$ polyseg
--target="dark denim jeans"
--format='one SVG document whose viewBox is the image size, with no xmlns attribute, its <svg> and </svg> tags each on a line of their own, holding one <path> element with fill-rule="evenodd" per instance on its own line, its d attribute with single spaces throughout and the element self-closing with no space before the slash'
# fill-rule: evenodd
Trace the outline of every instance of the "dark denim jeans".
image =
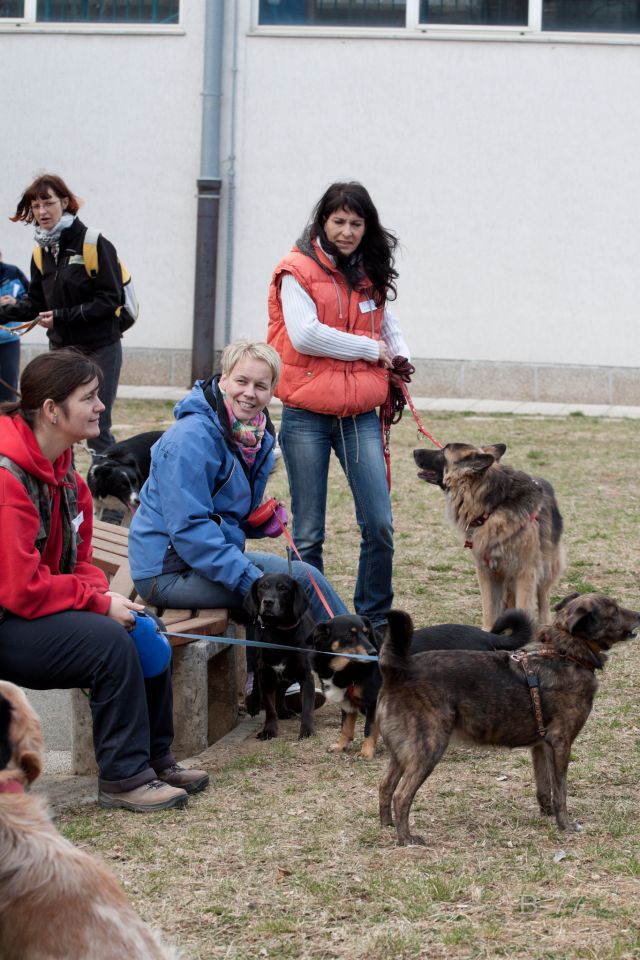
<svg viewBox="0 0 640 960">
<path fill-rule="evenodd" d="M 379 421 L 375 411 L 348 418 L 342 418 L 284 407 L 279 439 L 289 481 L 293 519 L 292 536 L 304 560 L 322 570 L 329 463 L 333 449 L 348 480 L 354 501 L 356 517 L 361 533 L 360 555 L 354 602 L 356 613 L 370 618 L 374 625 L 384 622 L 393 602 L 392 577 L 393 553 L 393 525 Z"/>
<path fill-rule="evenodd" d="M 94 746 L 100 775 L 100 788 L 109 792 L 132 789 L 154 779 L 157 772 L 174 763 L 171 747 L 173 736 L 171 669 L 156 677 L 145 681 L 134 641 L 126 630 L 110 617 L 79 610 L 63 612 L 30 620 L 7 614 L 0 624 L 0 677 L 30 689 L 90 688 Z"/>
</svg>

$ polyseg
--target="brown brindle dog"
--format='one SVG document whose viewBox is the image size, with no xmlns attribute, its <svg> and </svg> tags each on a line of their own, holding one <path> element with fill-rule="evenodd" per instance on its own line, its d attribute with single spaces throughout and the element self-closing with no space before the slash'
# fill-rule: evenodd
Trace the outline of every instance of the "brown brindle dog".
<svg viewBox="0 0 640 960">
<path fill-rule="evenodd" d="M 421 837 L 410 834 L 408 820 L 414 796 L 441 758 L 454 732 L 469 741 L 482 745 L 531 748 L 537 798 L 542 815 L 555 815 L 559 829 L 580 828 L 570 822 L 566 805 L 566 777 L 572 743 L 589 716 L 598 682 L 594 672 L 603 668 L 612 645 L 630 639 L 640 623 L 640 612 L 624 608 L 602 594 L 571 595 L 558 604 L 552 624 L 539 630 L 538 639 L 515 653 L 448 651 L 410 655 L 413 628 L 410 617 L 401 611 L 389 611 L 388 632 L 380 654 L 382 684 L 377 707 L 377 720 L 391 758 L 379 788 L 381 825 L 392 826 L 392 804 L 400 845 L 425 843 Z"/>
<path fill-rule="evenodd" d="M 548 623 L 550 591 L 564 569 L 564 557 L 561 544 L 562 520 L 552 486 L 545 480 L 514 469 L 499 462 L 507 447 L 501 443 L 479 448 L 465 443 L 450 443 L 440 450 L 414 449 L 414 459 L 420 468 L 418 477 L 442 488 L 446 498 L 448 519 L 463 537 L 464 546 L 470 549 L 475 562 L 482 600 L 482 627 L 487 631 L 504 610 L 515 607 L 525 610 L 540 623 Z"/>
</svg>

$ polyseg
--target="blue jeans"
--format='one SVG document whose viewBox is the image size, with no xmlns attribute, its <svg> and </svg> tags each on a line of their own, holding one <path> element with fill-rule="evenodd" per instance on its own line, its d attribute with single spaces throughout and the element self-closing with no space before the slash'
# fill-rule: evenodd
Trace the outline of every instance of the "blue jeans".
<svg viewBox="0 0 640 960">
<path fill-rule="evenodd" d="M 207 579 L 192 569 L 184 573 L 172 573 L 135 581 L 136 590 L 148 603 L 165 608 L 190 609 L 211 608 L 226 608 L 237 612 L 242 608 L 243 598 L 239 593 L 230 590 L 223 585 Z M 306 571 L 306 565 L 295 560 L 292 565 L 292 575 L 302 586 L 310 601 L 310 610 L 315 622 L 329 619 L 329 615 L 318 596 Z M 265 573 L 288 573 L 288 562 L 284 557 L 264 552 L 251 551 L 246 554 L 247 558 Z M 311 568 L 311 573 L 334 614 L 345 614 L 349 612 L 338 595 L 321 573 Z"/>
<path fill-rule="evenodd" d="M 322 571 L 328 476 L 331 451 L 335 452 L 346 476 L 354 499 L 356 517 L 361 533 L 360 555 L 354 602 L 356 613 L 368 617 L 374 625 L 385 621 L 387 612 L 392 606 L 393 525 L 379 421 L 375 411 L 343 419 L 284 406 L 283 410 L 280 443 L 289 481 L 293 521 L 292 537 L 304 560 Z"/>
</svg>

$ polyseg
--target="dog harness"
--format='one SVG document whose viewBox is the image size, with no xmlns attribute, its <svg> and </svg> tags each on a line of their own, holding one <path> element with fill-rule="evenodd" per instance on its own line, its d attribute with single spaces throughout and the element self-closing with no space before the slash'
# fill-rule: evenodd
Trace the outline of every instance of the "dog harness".
<svg viewBox="0 0 640 960">
<path fill-rule="evenodd" d="M 574 662 L 594 673 L 595 667 L 583 659 L 567 654 L 563 654 L 552 648 L 528 651 L 520 650 L 511 654 L 511 659 L 522 666 L 529 688 L 534 716 L 536 721 L 538 735 L 544 739 L 546 734 L 542 710 L 539 679 L 536 671 L 529 661 L 529 656 L 566 659 Z"/>
</svg>

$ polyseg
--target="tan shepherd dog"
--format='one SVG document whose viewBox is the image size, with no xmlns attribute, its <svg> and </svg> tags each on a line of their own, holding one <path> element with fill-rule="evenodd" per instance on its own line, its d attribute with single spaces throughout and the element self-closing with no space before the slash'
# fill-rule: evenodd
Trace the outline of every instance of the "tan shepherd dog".
<svg viewBox="0 0 640 960">
<path fill-rule="evenodd" d="M 104 865 L 63 838 L 52 824 L 42 799 L 23 791 L 41 773 L 43 746 L 40 723 L 23 692 L 11 683 L 0 680 L 0 957 L 4 960 L 89 960 L 178 960 L 179 953 L 163 945 L 155 932 L 137 916 L 119 885 Z"/>
<path fill-rule="evenodd" d="M 553 489 L 548 482 L 499 463 L 506 449 L 505 443 L 479 447 L 461 443 L 450 443 L 440 450 L 414 449 L 414 459 L 420 468 L 418 477 L 442 488 L 446 498 L 448 519 L 460 532 L 475 561 L 482 600 L 482 626 L 487 631 L 506 608 L 522 608 L 542 623 L 548 622 L 550 593 L 564 568 L 564 555 L 561 543 L 562 521 Z"/>
<path fill-rule="evenodd" d="M 409 831 L 409 812 L 416 793 L 442 757 L 453 735 L 482 746 L 523 747 L 531 749 L 538 805 L 543 816 L 554 815 L 559 829 L 579 828 L 567 815 L 567 773 L 572 744 L 589 716 L 598 684 L 596 673 L 604 667 L 610 647 L 634 637 L 640 623 L 640 612 L 620 607 L 612 598 L 599 594 L 571 595 L 559 603 L 552 624 L 540 630 L 535 641 L 515 652 L 441 651 L 411 655 L 412 623 L 408 615 L 400 611 L 389 611 L 387 634 L 379 659 L 382 681 L 376 716 L 391 759 L 379 790 L 381 826 L 396 825 L 399 845 L 420 844 L 425 841 Z"/>
</svg>

